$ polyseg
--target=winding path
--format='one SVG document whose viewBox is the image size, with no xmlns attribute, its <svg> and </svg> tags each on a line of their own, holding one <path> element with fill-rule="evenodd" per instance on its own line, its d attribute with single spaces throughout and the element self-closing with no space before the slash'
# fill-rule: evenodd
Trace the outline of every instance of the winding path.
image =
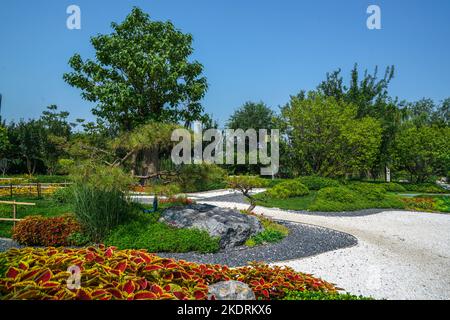
<svg viewBox="0 0 450 320">
<path fill-rule="evenodd" d="M 256 207 L 255 211 L 276 219 L 315 225 L 348 233 L 358 238 L 358 244 L 352 247 L 324 253 L 316 256 L 278 263 L 282 265 L 288 265 L 299 271 L 313 274 L 328 280 L 352 293 L 383 299 L 450 299 L 450 215 L 400 211 L 384 211 L 360 215 L 344 216 L 331 216 L 292 212 L 273 208 Z M 226 190 L 191 194 L 188 196 L 199 202 L 224 207 L 243 209 L 249 207 L 239 195 Z"/>
</svg>

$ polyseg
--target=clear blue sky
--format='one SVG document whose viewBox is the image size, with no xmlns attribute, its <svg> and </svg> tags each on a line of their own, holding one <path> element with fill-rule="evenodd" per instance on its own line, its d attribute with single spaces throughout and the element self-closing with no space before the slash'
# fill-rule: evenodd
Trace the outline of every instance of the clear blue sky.
<svg viewBox="0 0 450 320">
<path fill-rule="evenodd" d="M 68 86 L 62 79 L 63 72 L 69 71 L 67 60 L 77 51 L 84 58 L 94 55 L 88 39 L 94 34 L 110 32 L 110 21 L 121 22 L 134 6 L 139 6 L 156 20 L 170 20 L 180 29 L 194 36 L 195 59 L 203 63 L 210 88 L 203 102 L 207 112 L 223 123 L 234 110 L 246 101 L 263 101 L 275 109 L 289 100 L 289 96 L 303 89 L 314 89 L 327 72 L 340 67 L 348 74 L 354 63 L 371 70 L 377 65 L 382 69 L 391 64 L 396 66 L 397 74 L 391 86 L 391 94 L 401 99 L 416 100 L 426 96 L 438 100 L 450 96 L 450 0 L 376 0 L 368 1 L 360 0 L 330 1 L 322 0 L 149 0 L 143 1 L 121 0 L 36 0 L 32 1 L 14 0 L 1 0 L 0 5 L 0 91 L 3 95 L 2 117 L 7 120 L 37 117 L 48 104 L 55 104 L 71 112 L 72 118 L 94 119 L 90 113 L 92 105 L 81 99 L 79 90 Z M 378 4 L 382 11 L 382 30 L 367 30 L 366 25 L 366 10 L 369 4 Z M 80 5 L 82 16 L 82 30 L 68 30 L 66 26 L 66 7 L 71 4 Z"/>
</svg>

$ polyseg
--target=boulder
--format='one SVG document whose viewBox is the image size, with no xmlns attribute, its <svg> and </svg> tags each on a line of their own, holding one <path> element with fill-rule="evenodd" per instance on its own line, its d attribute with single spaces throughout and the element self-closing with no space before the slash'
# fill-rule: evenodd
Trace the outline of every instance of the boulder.
<svg viewBox="0 0 450 320">
<path fill-rule="evenodd" d="M 219 282 L 208 286 L 208 298 L 210 301 L 213 297 L 217 300 L 256 300 L 255 294 L 250 287 L 246 284 L 242 282 L 236 281 L 225 281 L 223 282 Z"/>
<path fill-rule="evenodd" d="M 220 246 L 222 249 L 234 247 L 244 244 L 247 239 L 252 236 L 264 230 L 256 217 L 244 214 L 236 210 L 223 208 L 204 204 L 191 204 L 193 205 L 172 207 L 164 210 L 161 216 L 160 221 L 179 228 L 196 228 L 207 231 L 211 236 L 220 238 Z"/>
</svg>

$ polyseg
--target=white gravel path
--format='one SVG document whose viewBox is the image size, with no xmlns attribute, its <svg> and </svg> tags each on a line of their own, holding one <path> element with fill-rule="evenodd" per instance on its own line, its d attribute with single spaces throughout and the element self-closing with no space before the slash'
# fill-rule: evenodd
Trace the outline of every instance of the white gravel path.
<svg viewBox="0 0 450 320">
<path fill-rule="evenodd" d="M 294 213 L 282 210 L 257 207 L 255 211 L 277 219 L 316 225 L 352 234 L 360 241 L 357 246 L 326 253 L 307 258 L 279 263 L 281 265 L 288 265 L 299 271 L 313 274 L 332 282 L 349 292 L 381 299 L 450 299 L 450 215 L 399 211 L 389 211 L 371 215 L 352 217 L 336 217 L 318 216 Z M 224 207 L 243 209 L 249 206 L 229 199 L 225 201 L 208 201 L 209 198 L 230 194 L 229 190 L 189 195 L 199 202 Z"/>
</svg>

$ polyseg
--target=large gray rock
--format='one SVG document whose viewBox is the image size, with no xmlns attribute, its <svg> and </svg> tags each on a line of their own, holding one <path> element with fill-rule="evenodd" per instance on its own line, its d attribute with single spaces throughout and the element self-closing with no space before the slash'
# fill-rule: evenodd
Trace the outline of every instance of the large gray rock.
<svg viewBox="0 0 450 320">
<path fill-rule="evenodd" d="M 250 287 L 246 284 L 242 282 L 236 281 L 226 281 L 222 282 L 216 283 L 208 287 L 208 298 L 210 301 L 213 297 L 217 300 L 255 300 L 256 298 L 254 293 Z"/>
<path fill-rule="evenodd" d="M 220 237 L 220 248 L 226 248 L 235 247 L 243 244 L 250 237 L 264 230 L 256 217 L 243 214 L 236 210 L 229 209 L 203 204 L 195 204 L 182 207 L 172 207 L 164 210 L 159 221 L 181 228 L 196 228 L 204 230 L 214 237 Z"/>
</svg>

